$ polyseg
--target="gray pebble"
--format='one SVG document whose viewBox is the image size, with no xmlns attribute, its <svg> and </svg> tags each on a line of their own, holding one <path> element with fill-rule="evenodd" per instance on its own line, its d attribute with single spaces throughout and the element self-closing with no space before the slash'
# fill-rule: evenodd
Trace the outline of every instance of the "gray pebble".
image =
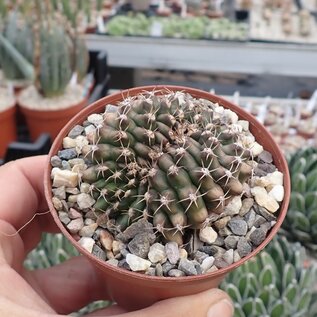
<svg viewBox="0 0 317 317">
<path fill-rule="evenodd" d="M 156 269 L 152 267 L 148 268 L 148 270 L 144 273 L 147 275 L 151 276 L 155 276 L 156 274 Z"/>
<path fill-rule="evenodd" d="M 218 255 L 222 255 L 224 254 L 226 250 L 224 248 L 216 246 L 212 245 L 214 246 L 204 246 L 199 249 L 199 251 L 203 252 L 209 255 L 210 256 Z"/>
<path fill-rule="evenodd" d="M 146 259 L 149 252 L 150 247 L 150 243 L 148 238 L 148 234 L 146 233 L 139 233 L 141 234 L 137 234 L 128 244 L 128 248 L 131 253 L 142 258 Z"/>
<path fill-rule="evenodd" d="M 178 244 L 175 242 L 168 242 L 165 246 L 165 250 L 167 258 L 171 264 L 176 264 L 178 261 L 180 256 L 179 253 Z"/>
<path fill-rule="evenodd" d="M 226 245 L 224 243 L 224 238 L 219 235 L 218 236 L 214 243 L 213 244 L 213 245 L 222 247 L 222 246 Z"/>
<path fill-rule="evenodd" d="M 65 186 L 61 186 L 57 188 L 54 188 L 52 189 L 53 195 L 59 199 L 66 199 L 66 195 Z"/>
<path fill-rule="evenodd" d="M 100 259 L 104 261 L 106 260 L 106 253 L 96 244 L 95 243 L 93 247 L 92 254 L 93 254 Z"/>
<path fill-rule="evenodd" d="M 119 265 L 119 261 L 118 260 L 113 258 L 114 259 L 110 259 L 105 262 L 113 266 L 118 267 Z"/>
<path fill-rule="evenodd" d="M 227 249 L 236 249 L 237 245 L 238 242 L 240 238 L 239 236 L 232 235 L 227 237 L 226 238 L 224 241 L 225 245 Z"/>
<path fill-rule="evenodd" d="M 245 221 L 247 222 L 248 228 L 249 229 L 254 225 L 256 217 L 256 214 L 254 210 L 252 208 L 244 217 Z"/>
<path fill-rule="evenodd" d="M 255 218 L 255 222 L 254 220 L 253 226 L 258 227 L 259 227 L 266 222 L 267 222 L 265 218 L 260 215 L 256 215 Z"/>
<path fill-rule="evenodd" d="M 178 267 L 179 270 L 183 271 L 186 275 L 190 276 L 195 275 L 197 275 L 197 271 L 193 262 L 184 258 L 180 260 Z"/>
<path fill-rule="evenodd" d="M 126 248 L 122 247 L 124 248 L 120 249 L 120 254 L 124 257 L 126 257 L 129 252 Z"/>
<path fill-rule="evenodd" d="M 65 212 L 60 212 L 58 213 L 60 221 L 64 224 L 66 225 L 70 223 L 71 219 L 69 218 L 67 213 Z"/>
<path fill-rule="evenodd" d="M 246 215 L 250 210 L 251 208 L 254 204 L 254 199 L 252 198 L 245 198 L 244 200 L 243 198 L 241 209 L 240 207 L 239 215 L 242 217 Z"/>
<path fill-rule="evenodd" d="M 175 264 L 172 264 L 168 261 L 166 261 L 163 265 L 162 263 L 163 274 L 164 276 L 168 275 L 168 273 L 171 269 L 175 268 Z"/>
<path fill-rule="evenodd" d="M 245 237 L 241 237 L 238 242 L 237 247 L 238 252 L 241 257 L 245 257 L 246 256 L 252 251 L 252 247 L 251 246 Z"/>
<path fill-rule="evenodd" d="M 230 216 L 226 216 L 214 222 L 214 226 L 218 229 L 221 229 L 225 228 L 229 221 L 230 221 L 231 217 Z"/>
<path fill-rule="evenodd" d="M 141 219 L 136 222 L 132 223 L 125 231 L 119 234 L 118 234 L 116 238 L 124 242 L 126 242 L 131 239 L 135 237 L 137 234 L 142 233 L 148 233 L 153 234 L 153 227 L 151 224 L 151 223 L 144 219 Z"/>
<path fill-rule="evenodd" d="M 241 259 L 241 255 L 240 257 L 238 250 L 235 250 L 234 253 L 234 262 L 236 262 L 240 260 Z"/>
<path fill-rule="evenodd" d="M 69 207 L 66 201 L 65 200 L 61 200 L 61 203 L 63 207 L 63 210 L 68 213 L 69 211 Z"/>
<path fill-rule="evenodd" d="M 63 170 L 67 170 L 71 171 L 72 168 L 71 167 L 68 161 L 64 160 L 62 162 L 62 168 Z"/>
<path fill-rule="evenodd" d="M 220 258 L 219 259 L 215 259 L 214 265 L 219 269 L 228 267 L 229 265 L 224 259 Z"/>
<path fill-rule="evenodd" d="M 199 275 L 203 274 L 203 269 L 202 269 L 200 264 L 196 263 L 198 264 L 194 264 L 195 268 L 197 272 L 197 275 Z"/>
<path fill-rule="evenodd" d="M 260 206 L 257 206 L 256 208 L 256 212 L 262 216 L 268 221 L 275 221 L 276 219 L 276 217 L 265 208 Z"/>
<path fill-rule="evenodd" d="M 227 226 L 223 228 L 218 231 L 218 232 L 221 237 L 225 237 L 228 236 L 232 234 L 232 232 Z"/>
<path fill-rule="evenodd" d="M 77 153 L 75 149 L 73 148 L 69 148 L 71 149 L 66 149 L 58 151 L 58 155 L 60 159 L 65 160 L 69 160 L 74 158 L 77 157 Z"/>
<path fill-rule="evenodd" d="M 176 269 L 172 269 L 168 272 L 168 276 L 173 277 L 180 277 L 185 276 L 185 273 L 183 271 Z"/>
<path fill-rule="evenodd" d="M 258 167 L 257 166 L 254 170 L 254 176 L 261 177 L 266 176 L 267 174 L 267 173 Z"/>
<path fill-rule="evenodd" d="M 51 157 L 50 162 L 52 166 L 53 167 L 57 167 L 61 168 L 62 166 L 62 160 L 56 155 L 55 155 Z"/>
<path fill-rule="evenodd" d="M 159 263 L 157 263 L 155 267 L 156 275 L 157 276 L 163 276 L 163 268 L 161 264 Z"/>
<path fill-rule="evenodd" d="M 228 225 L 231 230 L 233 234 L 237 235 L 242 236 L 246 235 L 248 228 L 248 226 L 245 220 L 237 218 L 233 218 L 229 221 Z"/>
<path fill-rule="evenodd" d="M 228 249 L 230 250 L 227 250 L 223 256 L 223 258 L 230 266 L 234 261 L 234 250 L 232 249 Z"/>
<path fill-rule="evenodd" d="M 266 163 L 271 163 L 273 162 L 273 158 L 271 153 L 265 150 L 263 151 L 258 155 L 258 159 L 263 162 Z"/>
<path fill-rule="evenodd" d="M 270 173 L 274 173 L 272 172 L 276 171 L 276 166 L 272 164 L 268 163 L 259 163 L 257 166 L 257 168 L 261 169 L 263 171 L 267 174 Z"/>
<path fill-rule="evenodd" d="M 265 240 L 266 236 L 266 232 L 262 227 L 255 229 L 250 235 L 250 241 L 251 241 L 253 245 L 258 246 Z"/>
<path fill-rule="evenodd" d="M 263 223 L 260 227 L 264 232 L 265 230 L 265 234 L 267 234 L 267 233 L 272 227 L 272 223 L 270 222 L 267 222 Z"/>
<path fill-rule="evenodd" d="M 131 271 L 131 269 L 128 263 L 127 263 L 125 258 L 121 260 L 118 262 L 118 267 Z"/>
<path fill-rule="evenodd" d="M 80 126 L 81 125 L 77 125 L 73 127 L 68 134 L 68 137 L 72 138 L 76 138 L 79 134 L 80 136 L 84 130 L 84 127 Z"/>
<path fill-rule="evenodd" d="M 202 263 L 204 259 L 208 257 L 208 254 L 205 253 L 198 250 L 197 252 L 196 250 L 195 257 L 194 256 L 195 260 L 201 264 Z"/>
</svg>

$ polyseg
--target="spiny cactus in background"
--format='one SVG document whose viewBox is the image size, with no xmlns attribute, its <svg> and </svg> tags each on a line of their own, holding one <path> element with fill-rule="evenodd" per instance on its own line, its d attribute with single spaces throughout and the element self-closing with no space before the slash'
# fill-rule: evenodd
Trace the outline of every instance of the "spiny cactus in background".
<svg viewBox="0 0 317 317">
<path fill-rule="evenodd" d="M 317 149 L 313 148 L 308 148 L 299 151 L 289 158 L 289 165 L 291 177 L 292 190 L 289 209 L 283 224 L 283 233 L 291 240 L 299 241 L 312 252 L 313 255 L 317 256 Z"/>
<path fill-rule="evenodd" d="M 31 63 L 33 58 L 33 39 L 32 30 L 29 23 L 26 21 L 19 11 L 10 11 L 7 15 L 3 20 L 2 32 L 2 36 L 0 42 L 0 65 L 3 71 L 5 77 L 9 80 L 16 80 L 31 79 L 27 78 L 28 70 L 28 63 L 22 63 L 22 69 L 16 62 L 12 57 L 10 52 L 5 49 L 3 45 L 1 45 L 3 41 L 7 42 L 22 55 L 27 62 Z"/>
<path fill-rule="evenodd" d="M 189 94 L 180 92 L 172 92 L 164 90 L 161 95 L 156 95 L 157 91 L 142 94 L 134 97 L 129 97 L 118 103 L 118 110 L 114 112 L 106 112 L 103 118 L 103 123 L 96 131 L 86 136 L 90 143 L 82 148 L 82 153 L 93 165 L 83 171 L 82 181 L 91 184 L 90 189 L 91 195 L 97 200 L 94 206 L 94 211 L 112 219 L 114 227 L 121 231 L 140 218 L 151 219 L 156 229 L 168 240 L 175 240 L 179 245 L 183 244 L 184 228 L 201 228 L 208 225 L 223 211 L 225 206 L 233 197 L 242 195 L 244 191 L 244 183 L 251 179 L 253 168 L 253 156 L 264 150 L 255 140 L 248 128 L 248 122 L 239 120 L 235 113 L 205 99 L 197 99 Z"/>
<path fill-rule="evenodd" d="M 48 23 L 43 20 L 39 27 L 40 29 L 38 48 L 39 46 L 39 63 L 35 65 L 35 69 L 39 67 L 37 82 L 40 93 L 45 97 L 50 97 L 62 95 L 70 81 L 72 74 L 71 61 L 72 43 L 63 26 L 59 25 L 57 21 L 52 20 Z"/>
<path fill-rule="evenodd" d="M 222 284 L 221 288 L 229 294 L 234 302 L 235 306 L 234 317 L 311 317 L 316 316 L 316 291 L 315 287 L 317 282 L 317 266 L 309 266 L 305 256 L 305 249 L 298 243 L 293 244 L 288 242 L 285 237 L 276 237 L 257 257 L 253 258 L 231 273 Z"/>
</svg>

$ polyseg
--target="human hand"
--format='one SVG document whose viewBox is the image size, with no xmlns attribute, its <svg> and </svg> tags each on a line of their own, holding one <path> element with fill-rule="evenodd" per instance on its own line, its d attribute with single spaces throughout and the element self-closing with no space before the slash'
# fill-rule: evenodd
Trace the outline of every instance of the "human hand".
<svg viewBox="0 0 317 317">
<path fill-rule="evenodd" d="M 43 175 L 46 157 L 40 156 L 15 161 L 0 167 L 0 316 L 13 317 L 60 317 L 77 310 L 94 300 L 105 299 L 95 271 L 91 264 L 82 256 L 72 258 L 62 264 L 48 269 L 29 271 L 24 268 L 23 263 L 26 256 L 39 242 L 42 232 L 59 232 L 50 214 L 38 216 L 17 234 L 17 230 L 22 227 L 33 217 L 36 212 L 42 213 L 48 210 L 45 200 L 43 188 Z M 164 300 L 144 309 L 128 313 L 123 309 L 115 305 L 86 316 L 93 316 L 152 317 L 160 316 L 169 317 L 185 316 L 230 317 L 234 313 L 229 297 L 217 288 L 194 295 Z"/>
</svg>

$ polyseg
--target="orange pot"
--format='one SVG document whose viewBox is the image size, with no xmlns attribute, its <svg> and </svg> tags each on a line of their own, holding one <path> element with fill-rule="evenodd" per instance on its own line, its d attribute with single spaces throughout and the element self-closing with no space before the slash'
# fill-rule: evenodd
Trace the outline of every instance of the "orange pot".
<svg viewBox="0 0 317 317">
<path fill-rule="evenodd" d="M 23 103 L 19 102 L 20 109 L 24 116 L 29 130 L 30 136 L 32 141 L 35 141 L 41 134 L 46 132 L 50 134 L 53 141 L 65 124 L 86 106 L 87 102 L 86 97 L 80 103 L 76 104 L 64 109 L 58 110 L 37 110 L 28 108 L 23 105 Z"/>
<path fill-rule="evenodd" d="M 14 141 L 17 139 L 16 118 L 15 120 L 16 109 L 16 105 L 14 104 L 8 109 L 4 111 L 0 112 L 0 134 L 1 132 L 0 141 L 0 157 L 4 157 L 5 154 L 9 143 Z"/>
<path fill-rule="evenodd" d="M 45 174 L 45 193 L 49 208 L 55 221 L 62 232 L 80 252 L 90 260 L 95 266 L 100 275 L 101 282 L 104 286 L 105 298 L 110 298 L 128 310 L 133 310 L 148 306 L 155 302 L 163 299 L 197 293 L 212 288 L 217 287 L 227 273 L 235 269 L 249 259 L 253 257 L 267 245 L 277 232 L 281 225 L 286 214 L 290 196 L 290 180 L 287 163 L 281 151 L 270 133 L 256 119 L 241 108 L 222 98 L 206 92 L 181 86 L 146 86 L 123 91 L 101 99 L 85 109 L 76 116 L 64 127 L 55 140 L 48 157 Z M 197 98 L 202 98 L 217 102 L 223 106 L 232 110 L 237 113 L 240 119 L 249 121 L 250 125 L 250 129 L 259 143 L 267 150 L 271 152 L 275 164 L 280 171 L 284 173 L 284 183 L 285 195 L 280 210 L 276 225 L 272 229 L 262 244 L 251 253 L 237 262 L 227 267 L 214 272 L 196 276 L 189 276 L 176 278 L 172 277 L 155 277 L 133 272 L 109 265 L 91 254 L 77 243 L 76 241 L 60 221 L 57 213 L 52 204 L 52 197 L 50 157 L 56 154 L 62 147 L 62 141 L 74 125 L 80 124 L 86 119 L 89 114 L 103 112 L 107 104 L 115 104 L 124 98 L 133 96 L 146 91 L 160 90 L 167 89 L 170 91 L 183 91 L 188 93 Z"/>
</svg>

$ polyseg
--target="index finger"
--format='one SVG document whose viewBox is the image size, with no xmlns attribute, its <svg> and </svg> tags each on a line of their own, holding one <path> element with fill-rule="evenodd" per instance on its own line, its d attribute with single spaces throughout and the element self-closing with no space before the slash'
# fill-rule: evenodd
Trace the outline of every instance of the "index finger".
<svg viewBox="0 0 317 317">
<path fill-rule="evenodd" d="M 50 214 L 37 216 L 31 223 L 27 224 L 33 217 L 35 213 L 42 213 L 48 210 L 45 199 L 43 182 L 44 176 L 44 169 L 47 156 L 36 156 L 22 159 L 8 163 L 0 168 L 0 219 L 12 225 L 17 231 L 26 224 L 20 234 L 24 243 L 26 251 L 32 249 L 39 241 L 42 232 L 58 232 L 57 228 Z"/>
</svg>

